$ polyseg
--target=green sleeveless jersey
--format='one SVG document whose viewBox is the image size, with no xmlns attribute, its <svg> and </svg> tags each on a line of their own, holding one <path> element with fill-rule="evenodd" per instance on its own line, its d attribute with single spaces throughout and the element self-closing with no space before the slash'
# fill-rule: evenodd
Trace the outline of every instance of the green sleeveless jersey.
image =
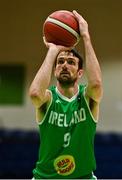
<svg viewBox="0 0 122 180">
<path fill-rule="evenodd" d="M 37 179 L 43 178 L 48 179 L 71 179 L 80 177 L 84 176 L 88 174 L 96 169 L 96 163 L 94 153 L 94 138 L 96 130 L 96 124 L 88 105 L 84 95 L 85 90 L 85 86 L 79 84 L 79 89 L 78 94 L 74 96 L 70 99 L 60 94 L 60 93 L 54 85 L 49 89 L 52 93 L 52 100 L 48 109 L 41 123 L 39 123 L 40 141 L 39 158 L 33 171 L 34 178 Z"/>
</svg>

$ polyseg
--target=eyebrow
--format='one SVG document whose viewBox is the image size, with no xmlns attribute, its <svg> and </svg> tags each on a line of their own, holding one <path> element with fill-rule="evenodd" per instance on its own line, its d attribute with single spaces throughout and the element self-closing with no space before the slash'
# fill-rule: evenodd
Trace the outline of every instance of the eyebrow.
<svg viewBox="0 0 122 180">
<path fill-rule="evenodd" d="M 76 57 L 74 56 L 69 56 L 67 57 L 66 55 L 67 60 L 68 59 L 71 58 L 69 59 L 74 59 Z M 60 55 L 62 56 L 57 57 L 57 59 L 64 58 L 65 60 L 65 56 L 64 55 Z"/>
<path fill-rule="evenodd" d="M 77 61 L 72 57 L 66 57 L 66 58 L 62 56 L 58 58 L 57 57 L 57 62 L 64 59 L 69 60 L 71 60 L 75 62 Z"/>
</svg>

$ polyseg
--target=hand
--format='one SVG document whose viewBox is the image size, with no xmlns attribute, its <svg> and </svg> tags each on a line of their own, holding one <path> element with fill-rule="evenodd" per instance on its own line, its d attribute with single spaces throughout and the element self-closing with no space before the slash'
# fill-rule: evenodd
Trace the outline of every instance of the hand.
<svg viewBox="0 0 122 180">
<path fill-rule="evenodd" d="M 53 43 L 47 42 L 45 37 L 43 37 L 44 44 L 45 44 L 47 48 L 54 48 L 58 50 L 59 52 L 62 51 L 70 50 L 74 47 L 66 47 L 61 45 L 57 45 Z"/>
<path fill-rule="evenodd" d="M 80 35 L 83 37 L 87 37 L 85 36 L 89 37 L 88 24 L 84 18 L 75 10 L 73 10 L 73 14 L 74 14 L 79 24 Z"/>
</svg>

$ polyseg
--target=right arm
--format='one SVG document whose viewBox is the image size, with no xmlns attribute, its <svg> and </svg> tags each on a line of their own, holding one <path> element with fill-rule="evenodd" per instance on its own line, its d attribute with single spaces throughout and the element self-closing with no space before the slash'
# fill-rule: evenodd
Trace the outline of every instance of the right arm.
<svg viewBox="0 0 122 180">
<path fill-rule="evenodd" d="M 54 63 L 57 55 L 58 53 L 58 49 L 55 48 L 55 45 L 54 47 L 52 46 L 53 47 L 50 46 L 45 59 L 42 65 L 38 71 L 33 81 L 32 82 L 32 83 L 29 90 L 29 94 L 34 105 L 38 108 L 43 104 L 49 100 L 50 98 L 50 94 L 48 90 L 46 89 L 50 86 L 49 85 L 51 78 L 53 66 Z"/>
<path fill-rule="evenodd" d="M 58 54 L 60 51 L 70 49 L 68 48 L 63 46 L 55 45 L 56 44 L 46 42 L 45 38 L 44 41 L 44 42 L 48 49 L 48 51 L 44 61 L 42 65 L 38 71 L 31 85 L 29 90 L 29 94 L 34 105 L 37 108 L 41 107 L 44 104 L 51 101 L 51 95 L 49 90 L 48 89 L 51 79 L 52 74 L 53 66 Z"/>
</svg>

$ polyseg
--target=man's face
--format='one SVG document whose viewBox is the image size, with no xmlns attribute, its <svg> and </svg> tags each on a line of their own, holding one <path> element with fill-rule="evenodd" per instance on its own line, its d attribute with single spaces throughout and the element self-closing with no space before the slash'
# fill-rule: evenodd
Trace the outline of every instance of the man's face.
<svg viewBox="0 0 122 180">
<path fill-rule="evenodd" d="M 83 70 L 78 70 L 78 65 L 79 59 L 73 55 L 73 53 L 68 51 L 64 51 L 60 53 L 57 58 L 55 70 L 55 75 L 58 81 L 63 85 L 74 85 L 74 84 L 79 77 L 79 72 L 81 75 L 81 71 Z"/>
</svg>

